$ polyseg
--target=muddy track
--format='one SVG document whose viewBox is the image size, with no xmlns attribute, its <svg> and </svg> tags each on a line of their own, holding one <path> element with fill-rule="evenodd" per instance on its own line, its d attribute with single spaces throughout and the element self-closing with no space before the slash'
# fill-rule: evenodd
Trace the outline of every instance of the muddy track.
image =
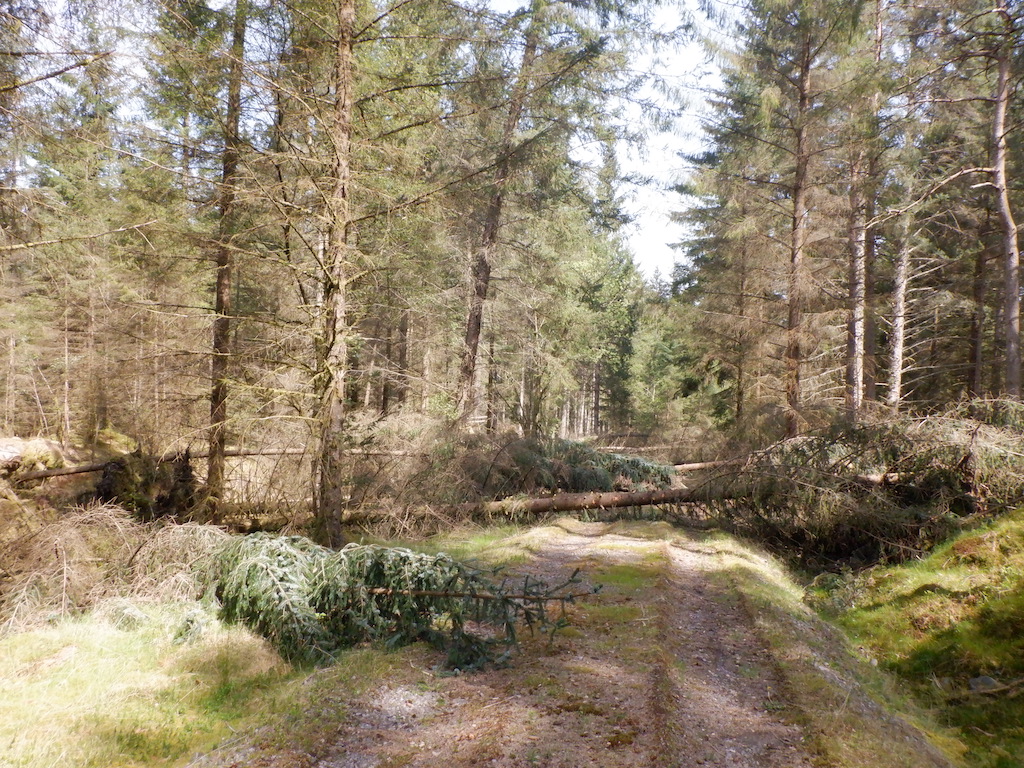
<svg viewBox="0 0 1024 768">
<path fill-rule="evenodd" d="M 737 596 L 719 572 L 713 555 L 665 542 L 602 534 L 597 526 L 592 536 L 549 529 L 527 571 L 555 579 L 580 566 L 594 581 L 608 580 L 606 589 L 573 611 L 574 629 L 561 633 L 552 644 L 539 639 L 527 643 L 510 668 L 456 677 L 433 677 L 382 686 L 350 708 L 346 727 L 302 762 L 320 768 L 519 766 L 579 767 L 716 766 L 723 768 L 809 768 L 813 762 L 777 674 Z"/>
</svg>

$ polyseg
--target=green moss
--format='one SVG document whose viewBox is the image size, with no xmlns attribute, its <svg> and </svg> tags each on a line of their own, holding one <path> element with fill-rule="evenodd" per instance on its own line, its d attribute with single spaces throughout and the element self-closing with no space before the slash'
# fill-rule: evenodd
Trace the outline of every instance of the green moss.
<svg viewBox="0 0 1024 768">
<path fill-rule="evenodd" d="M 434 554 L 446 553 L 459 560 L 480 562 L 493 566 L 500 566 L 526 562 L 532 558 L 532 552 L 527 543 L 518 538 L 524 530 L 517 526 L 506 525 L 483 528 L 466 529 L 447 532 L 433 537 L 425 541 L 412 542 L 408 544 L 409 548 Z"/>
<path fill-rule="evenodd" d="M 607 568 L 597 569 L 591 577 L 606 589 L 610 588 L 623 591 L 636 590 L 654 585 L 661 574 L 660 564 L 655 563 L 643 563 L 635 565 L 615 565 Z"/>
<path fill-rule="evenodd" d="M 629 624 L 644 618 L 641 606 L 631 602 L 594 605 L 587 607 L 587 619 L 590 624 L 608 625 L 621 624 Z"/>
<path fill-rule="evenodd" d="M 786 712 L 801 724 L 811 737 L 809 745 L 817 751 L 825 764 L 842 768 L 915 768 L 948 765 L 936 745 L 952 756 L 963 752 L 962 744 L 928 719 L 927 714 L 907 700 L 889 678 L 855 657 L 833 630 L 812 613 L 803 602 L 803 591 L 777 561 L 737 541 L 719 536 L 706 537 L 703 544 L 720 554 L 723 575 L 733 583 L 745 608 L 769 648 L 775 665 L 785 679 L 788 699 L 794 706 Z M 930 736 L 931 745 L 900 721 L 886 714 L 895 711 Z"/>
<path fill-rule="evenodd" d="M 971 694 L 968 680 L 984 674 L 1004 683 L 1024 677 L 1024 511 L 1018 510 L 982 528 L 957 536 L 920 561 L 852 574 L 823 586 L 816 597 L 842 627 L 880 663 L 907 681 L 920 699 L 937 708 L 945 721 L 956 728 L 969 749 L 968 764 L 981 768 L 1024 765 L 1024 701 L 1007 696 Z"/>
</svg>

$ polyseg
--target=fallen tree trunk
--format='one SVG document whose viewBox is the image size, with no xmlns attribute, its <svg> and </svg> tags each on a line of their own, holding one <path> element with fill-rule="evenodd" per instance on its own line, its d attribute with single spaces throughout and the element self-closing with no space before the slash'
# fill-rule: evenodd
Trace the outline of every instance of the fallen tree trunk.
<svg viewBox="0 0 1024 768">
<path fill-rule="evenodd" d="M 528 517 L 540 517 L 552 513 L 679 504 L 700 505 L 715 500 L 729 500 L 743 495 L 710 488 L 677 488 L 638 492 L 607 492 L 561 493 L 552 496 L 529 498 L 510 498 L 494 501 L 485 501 L 442 507 L 411 507 L 404 510 L 362 508 L 350 510 L 344 520 L 346 525 L 372 525 L 389 522 L 398 533 L 407 534 L 414 531 L 423 533 L 425 524 L 432 530 L 447 530 L 460 521 L 474 519 L 480 522 L 493 522 L 497 519 L 520 519 Z M 684 515 L 676 511 L 665 516 L 676 523 L 696 528 L 714 527 L 719 522 L 706 519 L 699 512 L 694 516 Z"/>
<path fill-rule="evenodd" d="M 562 512 L 573 512 L 600 509 L 629 508 L 667 504 L 701 504 L 750 498 L 758 492 L 755 488 L 738 486 L 728 490 L 711 485 L 692 488 L 678 488 L 633 492 L 617 491 L 609 492 L 561 493 L 550 496 L 527 498 L 512 498 L 455 505 L 442 510 L 454 519 L 526 516 Z M 850 478 L 852 482 L 869 489 L 898 480 L 898 474 L 855 475 Z M 346 523 L 358 523 L 374 516 L 364 511 L 356 511 L 346 519 Z M 736 463 L 728 461 L 710 463 L 718 466 Z"/>
<path fill-rule="evenodd" d="M 27 481 L 52 477 L 101 471 L 109 462 L 107 461 L 69 467 L 32 471 L 24 474 L 14 475 L 11 479 L 15 482 Z"/>
<path fill-rule="evenodd" d="M 711 469 L 715 469 L 730 465 L 739 464 L 747 459 L 732 459 L 728 460 L 720 460 L 704 462 L 696 462 L 673 465 L 673 469 L 678 473 Z"/>
<path fill-rule="evenodd" d="M 452 510 L 467 515 L 479 515 L 483 516 L 527 514 L 543 514 L 551 512 L 566 512 L 596 509 L 654 506 L 662 504 L 698 504 L 716 501 L 725 501 L 751 497 L 756 491 L 740 488 L 731 491 L 713 487 L 681 488 L 634 492 L 617 491 L 613 492 L 562 493 L 547 497 L 525 498 L 511 498 L 494 501 L 486 501 L 459 505 Z M 873 488 L 888 482 L 895 482 L 899 477 L 896 473 L 851 476 L 852 481 L 867 488 Z"/>
<path fill-rule="evenodd" d="M 102 471 L 106 465 L 112 461 L 117 461 L 117 456 L 106 461 L 61 468 L 40 470 L 17 475 L 12 479 L 18 482 L 42 479 L 53 477 Z M 307 454 L 308 448 L 288 448 L 286 449 L 241 449 L 229 450 L 224 453 L 225 457 L 286 456 L 301 456 Z M 349 455 L 376 456 L 406 456 L 412 454 L 401 451 L 372 451 L 361 449 L 352 449 L 344 452 Z M 178 454 L 165 453 L 161 454 L 160 461 L 172 462 L 178 458 Z M 209 452 L 189 453 L 189 460 L 208 458 Z"/>
<path fill-rule="evenodd" d="M 714 499 L 728 498 L 721 493 L 710 494 L 697 489 L 679 488 L 636 492 L 607 492 L 563 493 L 548 497 L 507 499 L 458 505 L 454 510 L 464 515 L 478 515 L 482 516 L 532 514 L 538 515 L 553 512 L 581 511 L 595 509 L 637 507 L 664 504 L 699 503 Z"/>
</svg>

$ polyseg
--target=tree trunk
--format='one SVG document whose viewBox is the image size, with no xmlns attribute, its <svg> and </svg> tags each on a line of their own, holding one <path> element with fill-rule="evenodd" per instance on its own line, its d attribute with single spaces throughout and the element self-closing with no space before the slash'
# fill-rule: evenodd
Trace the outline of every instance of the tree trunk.
<svg viewBox="0 0 1024 768">
<path fill-rule="evenodd" d="M 907 310 L 907 301 L 910 273 L 912 214 L 908 212 L 901 215 L 899 251 L 896 260 L 893 291 L 893 303 L 890 339 L 888 389 L 886 400 L 887 405 L 895 412 L 899 409 L 902 399 L 902 382 L 904 366 Z"/>
<path fill-rule="evenodd" d="M 865 402 L 877 402 L 877 356 L 877 332 L 878 328 L 875 289 L 875 267 L 877 256 L 877 237 L 874 227 L 869 225 L 866 232 L 865 279 L 864 285 L 865 291 L 864 389 L 863 396 Z M 870 105 L 872 123 L 871 127 L 865 201 L 865 218 L 867 222 L 872 222 L 876 214 L 879 180 L 882 169 L 878 121 L 880 117 L 881 93 L 877 89 L 871 94 Z M 874 57 L 876 68 L 881 70 L 883 59 L 886 27 L 882 0 L 876 0 L 874 12 L 875 32 L 875 46 Z"/>
<path fill-rule="evenodd" d="M 346 497 L 344 441 L 346 368 L 348 356 L 347 300 L 347 283 L 351 260 L 348 232 L 351 220 L 350 201 L 352 120 L 355 67 L 353 45 L 356 16 L 355 0 L 336 0 L 337 26 L 333 75 L 334 101 L 326 131 L 332 149 L 331 188 L 327 202 L 327 234 L 323 262 L 323 300 L 319 357 L 320 411 L 320 445 L 315 512 L 317 532 L 325 545 L 336 548 L 345 543 L 341 526 Z"/>
<path fill-rule="evenodd" d="M 476 408 L 475 379 L 484 308 L 488 296 L 494 255 L 498 243 L 506 187 L 513 170 L 512 156 L 515 136 L 521 122 L 527 99 L 533 65 L 537 55 L 538 42 L 535 23 L 532 19 L 526 34 L 524 51 L 517 77 L 512 89 L 489 198 L 487 203 L 480 241 L 475 251 L 471 271 L 466 329 L 458 382 L 458 414 L 463 419 L 471 415 Z M 543 0 L 533 0 L 531 12 L 536 17 Z"/>
<path fill-rule="evenodd" d="M 810 155 L 807 124 L 811 106 L 810 91 L 810 77 L 813 61 L 810 39 L 804 41 L 801 57 L 798 84 L 798 111 L 796 116 L 793 154 L 795 167 L 792 185 L 793 204 L 790 239 L 790 263 L 788 293 L 788 307 L 786 331 L 787 341 L 784 357 L 786 372 L 786 391 L 787 401 L 785 434 L 789 438 L 799 433 L 802 395 L 801 388 L 801 370 L 803 354 L 803 296 L 807 289 L 805 272 L 806 242 L 809 213 L 807 196 Z"/>
<path fill-rule="evenodd" d="M 997 203 L 1003 238 L 1004 282 L 1003 332 L 1005 349 L 1004 392 L 1008 397 L 1019 400 L 1021 396 L 1020 299 L 1020 257 L 1017 227 L 1010 202 L 1008 177 L 1007 116 L 1011 95 L 1011 57 L 1013 53 L 1013 21 L 1008 9 L 1007 0 L 997 0 L 996 9 L 1003 21 L 1004 37 L 996 49 L 997 85 L 994 101 L 992 181 L 996 191 Z"/>
<path fill-rule="evenodd" d="M 488 366 L 486 400 L 486 431 L 494 434 L 498 428 L 497 387 L 498 383 L 498 372 L 496 366 L 494 336 L 492 332 L 489 339 L 488 350 Z"/>
<path fill-rule="evenodd" d="M 849 298 L 849 312 L 847 342 L 846 383 L 846 404 L 848 417 L 855 422 L 859 419 L 863 404 L 865 373 L 865 363 L 867 256 L 867 232 L 866 203 L 864 191 L 865 175 L 862 171 L 864 160 L 863 152 L 858 150 L 851 166 L 850 207 L 850 218 L 848 230 L 849 264 L 848 284 Z"/>
<path fill-rule="evenodd" d="M 748 296 L 750 277 L 748 268 L 749 256 L 747 246 L 742 246 L 741 257 L 738 268 L 738 284 L 736 314 L 742 324 L 736 340 L 735 352 L 735 396 L 734 403 L 736 424 L 740 423 L 743 419 L 747 385 L 747 359 L 750 352 L 746 344 L 747 338 L 746 325 L 748 321 Z M 741 215 L 745 219 L 749 214 L 744 205 Z"/>
<path fill-rule="evenodd" d="M 14 405 L 16 401 L 15 393 L 16 371 L 16 350 L 17 342 L 15 336 L 12 332 L 8 339 L 8 349 L 5 394 L 5 407 L 4 426 L 5 434 L 13 434 L 15 419 L 15 410 Z"/>
<path fill-rule="evenodd" d="M 987 293 L 986 265 L 988 258 L 987 248 L 981 247 L 975 257 L 972 294 L 973 308 L 970 335 L 970 365 L 968 379 L 968 392 L 971 397 L 981 397 L 984 391 L 984 340 L 986 313 L 986 306 L 985 302 Z"/>
<path fill-rule="evenodd" d="M 211 514 L 215 515 L 217 505 L 224 495 L 225 452 L 227 441 L 228 400 L 229 392 L 228 375 L 231 347 L 231 296 L 233 261 L 232 248 L 238 163 L 240 145 L 241 93 L 248 0 L 237 0 L 235 7 L 228 72 L 228 88 L 223 140 L 221 187 L 218 204 L 219 228 L 215 259 L 216 268 L 215 307 L 212 336 L 209 453 L 206 490 Z"/>
<path fill-rule="evenodd" d="M 410 310 L 406 307 L 402 311 L 398 325 L 397 356 L 397 365 L 398 381 L 395 395 L 397 403 L 401 406 L 407 402 L 411 373 L 409 367 Z"/>
<path fill-rule="evenodd" d="M 62 418 L 58 432 L 60 445 L 67 447 L 71 441 L 71 407 L 70 403 L 71 389 L 71 374 L 69 330 L 69 309 L 65 309 L 64 316 L 63 350 L 64 356 L 62 396 Z"/>
</svg>

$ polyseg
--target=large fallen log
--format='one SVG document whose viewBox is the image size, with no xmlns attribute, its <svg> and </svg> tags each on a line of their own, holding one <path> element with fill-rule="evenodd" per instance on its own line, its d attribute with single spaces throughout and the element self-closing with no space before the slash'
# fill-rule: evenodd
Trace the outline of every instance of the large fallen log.
<svg viewBox="0 0 1024 768">
<path fill-rule="evenodd" d="M 726 466 L 738 464 L 742 463 L 746 459 L 732 459 L 728 460 L 721 460 L 702 462 L 687 463 L 674 465 L 673 469 L 678 473 L 720 468 Z"/>
<path fill-rule="evenodd" d="M 698 504 L 748 498 L 757 491 L 739 486 L 731 490 L 713 486 L 699 486 L 695 488 L 679 488 L 632 492 L 619 491 L 609 492 L 562 493 L 551 496 L 528 498 L 511 498 L 458 505 L 451 510 L 469 516 L 511 516 L 527 514 L 540 515 L 553 512 L 567 512 L 597 509 L 626 508 L 672 504 Z M 898 480 L 898 474 L 852 475 L 850 481 L 869 489 Z M 720 466 L 736 462 L 714 462 Z"/>
<path fill-rule="evenodd" d="M 720 492 L 711 495 L 698 489 L 679 488 L 636 492 L 606 492 L 562 493 L 547 497 L 525 498 L 515 498 L 458 505 L 454 510 L 464 515 L 477 516 L 512 516 L 526 514 L 540 515 L 552 512 L 582 511 L 597 509 L 638 507 L 665 504 L 698 503 L 705 502 L 713 498 L 720 500 L 727 497 Z"/>
<path fill-rule="evenodd" d="M 16 475 L 13 479 L 18 482 L 42 479 L 53 477 L 102 471 L 110 461 L 115 461 L 116 457 L 105 461 L 54 469 L 39 470 Z M 270 448 L 266 449 L 233 449 L 225 452 L 225 457 L 292 456 L 303 456 L 309 451 L 305 448 Z M 406 456 L 412 454 L 401 451 L 373 451 L 362 449 L 351 449 L 344 452 L 349 455 L 366 456 Z M 177 459 L 180 455 L 166 452 L 159 457 L 161 461 L 171 462 Z M 209 452 L 189 453 L 189 458 L 193 460 L 209 458 Z"/>
<path fill-rule="evenodd" d="M 553 513 L 666 505 L 699 505 L 714 500 L 734 499 L 736 495 L 709 488 L 676 488 L 638 492 L 606 492 L 560 493 L 550 496 L 528 498 L 522 497 L 462 504 L 445 507 L 412 507 L 401 512 L 391 509 L 365 507 L 348 511 L 343 521 L 347 524 L 355 526 L 388 522 L 398 525 L 398 530 L 423 532 L 423 525 L 433 523 L 437 530 L 443 530 L 460 521 L 474 519 L 480 522 L 494 522 L 501 519 L 518 520 Z M 715 523 L 707 519 L 699 512 L 693 515 L 675 512 L 666 516 L 675 522 L 698 528 L 712 527 Z"/>
</svg>

